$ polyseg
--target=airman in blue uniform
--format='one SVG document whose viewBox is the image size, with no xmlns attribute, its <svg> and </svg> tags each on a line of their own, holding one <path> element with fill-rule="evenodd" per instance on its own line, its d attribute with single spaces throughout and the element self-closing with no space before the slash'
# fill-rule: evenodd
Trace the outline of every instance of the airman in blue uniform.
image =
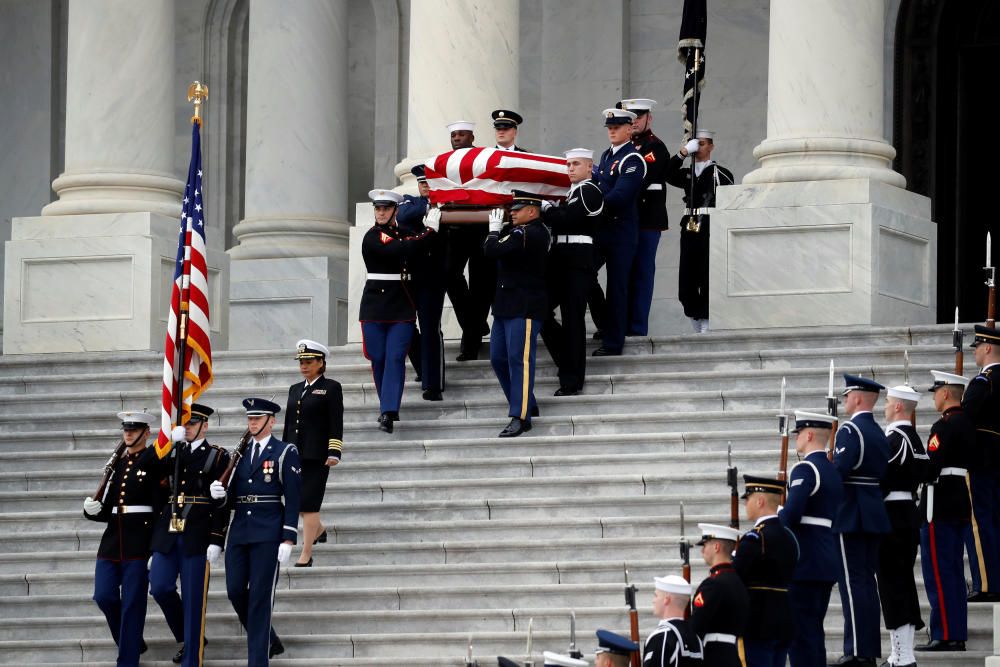
<svg viewBox="0 0 1000 667">
<path fill-rule="evenodd" d="M 789 589 L 789 597 L 796 630 L 789 646 L 788 654 L 792 667 L 808 667 L 826 665 L 825 635 L 823 625 L 834 583 L 841 565 L 838 537 L 832 530 L 834 516 L 842 501 L 843 484 L 839 473 L 827 457 L 826 450 L 834 417 L 796 410 L 795 445 L 800 461 L 790 470 L 786 500 L 778 515 L 782 524 L 793 532 L 799 544 L 800 554 Z"/>
<path fill-rule="evenodd" d="M 227 594 L 247 636 L 249 667 L 267 667 L 270 657 L 282 653 L 284 648 L 271 624 L 273 598 L 280 564 L 287 563 L 297 538 L 301 488 L 301 464 L 297 448 L 272 436 L 271 432 L 281 406 L 267 399 L 248 398 L 243 401 L 248 421 L 248 434 L 243 453 L 234 469 L 227 489 L 218 479 L 209 487 L 212 498 L 226 499 L 226 506 L 235 512 L 229 530 L 225 561 Z"/>
<path fill-rule="evenodd" d="M 598 629 L 596 633 L 598 644 L 595 654 L 594 667 L 626 667 L 630 664 L 631 656 L 639 650 L 639 645 L 628 637 L 603 629 Z"/>
</svg>

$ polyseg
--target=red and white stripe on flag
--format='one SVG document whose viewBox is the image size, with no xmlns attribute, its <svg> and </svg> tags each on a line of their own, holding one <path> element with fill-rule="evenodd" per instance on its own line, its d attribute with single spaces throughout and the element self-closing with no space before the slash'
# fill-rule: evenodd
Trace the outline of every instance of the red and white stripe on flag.
<svg viewBox="0 0 1000 667">
<path fill-rule="evenodd" d="M 476 147 L 454 150 L 430 158 L 424 165 L 428 185 L 431 191 L 429 197 L 432 204 L 455 203 L 477 206 L 494 206 L 510 203 L 514 189 L 530 192 L 554 199 L 564 198 L 568 193 L 570 185 L 565 158 L 522 152 L 508 151 L 494 148 Z"/>
</svg>

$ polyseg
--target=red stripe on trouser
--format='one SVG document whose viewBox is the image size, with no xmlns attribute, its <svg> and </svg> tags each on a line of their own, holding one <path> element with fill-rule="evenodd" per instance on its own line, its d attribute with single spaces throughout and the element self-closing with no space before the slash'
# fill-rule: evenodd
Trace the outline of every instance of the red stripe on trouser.
<svg viewBox="0 0 1000 667">
<path fill-rule="evenodd" d="M 939 570 L 937 552 L 934 523 L 932 521 L 928 526 L 932 568 L 938 597 L 939 612 L 941 616 L 941 621 L 943 632 L 942 640 L 949 641 L 949 633 L 946 609 L 945 599 Z"/>
</svg>

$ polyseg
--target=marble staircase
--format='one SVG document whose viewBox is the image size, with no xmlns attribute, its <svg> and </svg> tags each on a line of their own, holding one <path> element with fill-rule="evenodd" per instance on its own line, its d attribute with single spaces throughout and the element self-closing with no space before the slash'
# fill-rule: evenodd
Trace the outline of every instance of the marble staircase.
<svg viewBox="0 0 1000 667">
<path fill-rule="evenodd" d="M 778 464 L 777 407 L 781 378 L 786 376 L 788 408 L 824 410 L 829 359 L 842 371 L 863 373 L 889 385 L 904 381 L 903 350 L 909 350 L 909 380 L 920 388 L 930 384 L 930 368 L 952 369 L 950 326 L 714 332 L 703 336 L 629 339 L 625 356 L 590 360 L 585 394 L 557 400 L 554 366 L 541 352 L 536 391 L 542 412 L 530 434 L 510 441 L 494 437 L 507 421 L 505 404 L 487 361 L 449 363 L 446 400 L 430 404 L 411 380 L 394 435 L 376 430 L 377 400 L 368 367 L 357 344 L 334 349 L 327 373 L 345 385 L 345 461 L 332 472 L 323 511 L 331 540 L 315 550 L 316 568 L 281 569 L 274 622 L 288 649 L 273 665 L 462 665 L 470 639 L 480 665 L 494 665 L 497 654 L 526 659 L 527 628 L 532 627 L 532 656 L 539 665 L 541 650 L 566 650 L 571 612 L 576 615 L 580 649 L 591 652 L 595 628 L 628 629 L 623 594 L 625 570 L 639 589 L 642 632 L 655 626 L 649 604 L 652 576 L 679 570 L 679 503 L 684 502 L 687 538 L 695 536 L 697 521 L 727 522 L 729 495 L 724 481 L 728 448 L 741 472 L 774 473 Z M 91 596 L 93 562 L 101 527 L 82 518 L 80 507 L 117 437 L 115 411 L 158 406 L 160 357 L 153 353 L 96 353 L 70 358 L 64 355 L 0 356 L 0 616 L 0 664 L 113 665 L 115 649 Z M 248 395 L 283 398 L 298 373 L 288 352 L 229 352 L 216 355 L 216 382 L 203 399 L 216 408 L 209 439 L 232 447 L 245 427 L 238 400 Z M 206 665 L 245 665 L 245 642 L 225 594 L 222 567 L 214 570 L 208 604 Z M 979 665 L 994 652 L 993 609 L 987 605 L 971 605 L 969 652 L 921 657 L 921 664 Z M 149 600 L 144 665 L 167 665 L 176 647 L 153 600 Z M 829 657 L 839 657 L 843 621 L 836 593 L 827 618 Z M 924 435 L 935 417 L 928 394 L 919 407 L 918 426 Z M 693 579 L 700 580 L 707 570 L 692 549 Z"/>
</svg>

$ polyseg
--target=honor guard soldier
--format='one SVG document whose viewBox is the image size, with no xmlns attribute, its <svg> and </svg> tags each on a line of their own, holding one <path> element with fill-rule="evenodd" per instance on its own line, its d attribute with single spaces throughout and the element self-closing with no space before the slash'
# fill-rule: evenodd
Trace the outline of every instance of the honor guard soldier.
<svg viewBox="0 0 1000 667">
<path fill-rule="evenodd" d="M 754 522 L 753 528 L 744 534 L 737 547 L 732 564 L 748 590 L 750 605 L 750 616 L 744 637 L 745 654 L 747 667 L 777 667 L 785 665 L 789 643 L 793 634 L 793 621 L 788 591 L 799 554 L 798 545 L 793 533 L 782 524 L 778 516 L 778 506 L 786 484 L 782 481 L 769 478 L 744 475 L 745 485 L 744 499 L 747 519 Z"/>
<path fill-rule="evenodd" d="M 967 476 L 968 463 L 972 455 L 976 436 L 974 427 L 961 406 L 962 395 L 970 380 L 962 376 L 939 371 L 931 371 L 934 381 L 930 390 L 933 394 L 935 409 L 942 415 L 931 428 L 927 448 L 929 459 L 926 481 L 922 494 L 920 511 L 923 521 L 920 531 L 921 568 L 930 609 L 930 643 L 916 647 L 918 651 L 964 651 L 967 638 L 967 605 L 963 555 L 965 535 L 970 528 L 971 509 Z"/>
<path fill-rule="evenodd" d="M 490 361 L 509 405 L 510 422 L 498 437 L 515 437 L 531 429 L 531 417 L 538 414 L 533 390 L 536 360 L 537 337 L 542 323 L 548 314 L 545 280 L 546 261 L 550 242 L 550 233 L 540 219 L 542 199 L 535 194 L 514 189 L 511 210 L 512 224 L 503 225 L 503 209 L 494 209 L 490 214 L 488 235 L 484 245 L 485 256 L 497 262 L 497 276 L 496 293 L 493 302 L 493 324 L 490 343 Z"/>
<path fill-rule="evenodd" d="M 145 447 L 155 416 L 142 412 L 119 412 L 123 433 L 121 455 L 113 459 L 110 477 L 101 498 L 86 498 L 83 505 L 85 518 L 107 524 L 98 548 L 93 599 L 106 618 L 112 636 L 118 647 L 117 666 L 132 667 L 139 665 L 139 654 L 145 651 L 143 633 L 147 604 L 148 578 L 147 564 L 150 554 L 150 543 L 156 515 L 159 478 L 151 468 L 157 458 L 155 450 Z"/>
<path fill-rule="evenodd" d="M 447 226 L 445 237 L 445 268 L 447 293 L 462 331 L 460 351 L 457 361 L 478 360 L 483 336 L 490 332 L 487 320 L 496 283 L 496 264 L 484 256 L 482 250 L 488 226 L 480 224 L 459 224 Z M 452 150 L 473 147 L 475 124 L 468 121 L 457 121 L 447 126 L 450 133 Z M 468 263 L 469 280 L 467 284 L 464 273 Z"/>
<path fill-rule="evenodd" d="M 709 329 L 709 263 L 710 213 L 715 206 L 717 186 L 732 185 L 735 178 L 730 170 L 716 163 L 711 157 L 714 147 L 714 133 L 707 130 L 697 130 L 695 138 L 686 143 L 672 159 L 666 175 L 667 182 L 676 187 L 683 189 L 686 206 L 681 224 L 680 255 L 678 274 L 678 294 L 685 313 L 692 321 L 692 325 L 696 333 L 706 333 Z M 695 160 L 693 168 L 682 168 L 683 159 L 689 155 Z"/>
<path fill-rule="evenodd" d="M 215 563 L 223 549 L 229 517 L 223 501 L 211 498 L 209 486 L 223 474 L 229 462 L 227 450 L 207 442 L 208 420 L 215 410 L 195 402 L 190 409 L 190 417 L 184 428 L 184 438 L 175 444 L 169 455 L 156 463 L 161 477 L 171 477 L 171 494 L 156 523 L 151 544 L 153 554 L 149 572 L 150 593 L 159 605 L 176 640 L 184 643 L 173 659 L 187 667 L 197 667 L 202 664 L 204 645 L 205 601 L 210 575 L 210 565 Z M 179 575 L 182 590 L 179 596 L 176 584 Z"/>
<path fill-rule="evenodd" d="M 242 402 L 248 419 L 248 434 L 244 453 L 234 468 L 228 489 L 217 480 L 209 487 L 212 498 L 226 498 L 227 505 L 234 513 L 229 532 L 225 559 L 227 594 L 247 636 L 248 667 L 267 667 L 270 658 L 283 652 L 284 648 L 271 623 L 273 599 L 279 564 L 287 563 L 296 540 L 301 490 L 301 462 L 295 445 L 280 441 L 271 434 L 280 405 L 266 399 L 248 398 Z"/>
<path fill-rule="evenodd" d="M 919 395 L 913 388 L 903 385 L 888 389 L 884 413 L 888 424 L 885 431 L 889 446 L 889 461 L 881 486 L 891 530 L 882 540 L 879 546 L 877 581 L 879 596 L 886 627 L 889 631 L 891 652 L 888 661 L 891 666 L 915 663 L 913 655 L 913 642 L 915 631 L 923 628 L 914 574 L 914 567 L 919 541 L 920 522 L 916 495 L 919 485 L 925 481 L 928 456 L 912 422 Z"/>
<path fill-rule="evenodd" d="M 491 115 L 495 132 L 496 143 L 495 148 L 503 150 L 522 152 L 529 152 L 526 150 L 516 145 L 518 130 L 519 125 L 524 121 L 521 115 L 513 111 L 504 109 L 493 110 Z"/>
<path fill-rule="evenodd" d="M 709 575 L 699 585 L 692 600 L 691 625 L 703 643 L 704 662 L 715 667 L 742 667 L 742 639 L 750 613 L 749 595 L 742 580 L 733 567 L 731 556 L 739 538 L 739 530 L 730 527 L 700 523 L 701 539 L 697 545 L 702 547 L 702 555 L 706 564 L 710 567 Z"/>
<path fill-rule="evenodd" d="M 643 651 L 642 667 L 694 667 L 703 664 L 702 644 L 690 622 L 684 618 L 691 596 L 691 584 L 679 575 L 669 575 L 665 577 L 654 577 L 653 613 L 659 620 L 657 628 L 646 639 Z"/>
<path fill-rule="evenodd" d="M 590 664 L 583 660 L 578 659 L 565 655 L 548 651 L 543 651 L 543 663 L 544 667 L 586 667 Z"/>
<path fill-rule="evenodd" d="M 844 615 L 844 656 L 835 664 L 855 666 L 873 666 L 881 651 L 878 593 L 876 579 L 880 541 L 891 529 L 880 485 L 888 464 L 889 448 L 884 432 L 875 421 L 872 411 L 884 386 L 866 378 L 845 374 L 844 407 L 851 419 L 842 423 L 836 433 L 833 462 L 840 473 L 844 484 L 843 501 L 838 509 L 833 528 L 840 536 L 841 566 L 838 570 L 838 584 Z"/>
<path fill-rule="evenodd" d="M 343 447 L 343 393 L 340 383 L 324 376 L 329 349 L 323 344 L 303 338 L 297 342 L 296 355 L 303 381 L 292 385 L 289 389 L 282 440 L 295 445 L 302 463 L 302 489 L 300 507 L 303 525 L 303 549 L 295 567 L 310 567 L 312 563 L 312 547 L 316 542 L 327 542 L 326 530 L 319 515 L 324 497 L 330 469 L 340 463 Z"/>
<path fill-rule="evenodd" d="M 633 111 L 637 117 L 632 126 L 632 143 L 645 162 L 647 167 L 638 202 L 639 226 L 638 245 L 631 269 L 629 283 L 629 304 L 627 330 L 628 336 L 646 336 L 648 332 L 648 321 L 653 297 L 657 250 L 662 232 L 669 228 L 666 206 L 666 178 L 669 167 L 677 168 L 676 163 L 671 163 L 670 154 L 663 142 L 651 131 L 652 109 L 658 102 L 651 99 L 628 99 L 620 101 L 622 108 Z"/>
<path fill-rule="evenodd" d="M 969 470 L 969 479 L 972 501 L 972 518 L 974 529 L 967 538 L 967 549 L 973 586 L 970 602 L 1000 602 L 1000 330 L 976 324 L 973 345 L 975 363 L 982 370 L 969 383 L 962 401 L 962 407 L 976 429 L 976 444 Z"/>
<path fill-rule="evenodd" d="M 779 513 L 779 519 L 796 537 L 800 552 L 789 588 L 789 597 L 795 630 L 788 649 L 788 656 L 792 667 L 813 667 L 827 664 L 823 624 L 838 571 L 842 568 L 838 536 L 832 530 L 833 520 L 842 501 L 843 484 L 839 473 L 825 454 L 835 419 L 829 415 L 795 411 L 795 447 L 800 460 L 789 472 L 786 500 Z"/>
<path fill-rule="evenodd" d="M 396 224 L 396 210 L 403 197 L 390 190 L 377 189 L 369 192 L 374 208 L 376 223 L 365 234 L 362 241 L 362 255 L 367 271 L 367 278 L 360 304 L 360 317 L 365 357 L 371 362 L 373 376 L 380 403 L 379 429 L 392 434 L 394 422 L 399 420 L 399 410 L 404 387 L 406 355 L 415 329 L 416 311 L 414 300 L 409 288 L 405 262 L 412 255 L 421 251 L 422 247 L 437 230 L 440 218 L 440 210 L 432 209 L 428 216 L 427 227 L 420 235 L 412 237 L 405 234 Z"/>
<path fill-rule="evenodd" d="M 445 387 L 444 342 L 441 322 L 445 292 L 444 248 L 442 235 L 437 234 L 427 240 L 424 246 L 407 258 L 406 268 L 410 278 L 410 289 L 415 301 L 419 331 L 415 332 L 414 339 L 410 347 L 410 357 L 421 382 L 424 400 L 440 401 Z M 424 219 L 428 216 L 435 217 L 440 214 L 432 214 L 429 202 L 430 189 L 427 183 L 424 165 L 416 165 L 410 171 L 416 178 L 419 197 L 404 194 L 397 211 L 397 225 L 406 236 L 418 237 L 426 230 Z"/>
<path fill-rule="evenodd" d="M 595 651 L 595 658 L 594 667 L 629 667 L 632 654 L 639 650 L 639 645 L 628 637 L 607 630 L 599 629 L 596 633 L 598 641 L 598 647 Z"/>
<path fill-rule="evenodd" d="M 592 150 L 576 148 L 565 152 L 567 169 L 572 185 L 565 201 L 557 206 L 543 204 L 543 220 L 551 230 L 553 242 L 548 258 L 547 277 L 549 314 L 541 331 L 542 338 L 558 368 L 559 386 L 555 396 L 569 396 L 578 394 L 584 385 L 586 358 L 586 325 L 585 321 L 588 288 L 596 281 L 593 239 L 603 208 L 603 194 L 595 182 L 590 179 L 593 167 Z M 554 310 L 560 308 L 561 323 L 555 320 Z"/>
<path fill-rule="evenodd" d="M 607 132 L 611 145 L 602 155 L 597 168 L 596 181 L 604 195 L 604 214 L 596 236 L 597 258 L 596 270 L 606 265 L 606 302 L 602 307 L 598 300 L 591 302 L 591 309 L 602 335 L 602 345 L 594 352 L 594 356 L 616 356 L 621 354 L 624 345 L 628 316 L 628 293 L 629 277 L 639 238 L 638 200 L 646 173 L 646 163 L 631 142 L 632 125 L 636 117 L 634 112 L 622 109 L 606 109 L 604 113 Z"/>
</svg>

